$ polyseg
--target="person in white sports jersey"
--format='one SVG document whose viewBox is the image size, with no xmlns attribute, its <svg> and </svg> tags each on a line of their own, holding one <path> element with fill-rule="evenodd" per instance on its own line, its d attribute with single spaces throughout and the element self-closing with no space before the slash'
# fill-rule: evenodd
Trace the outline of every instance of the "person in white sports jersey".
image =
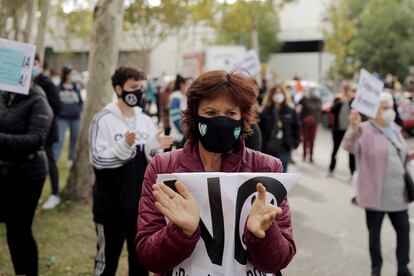
<svg viewBox="0 0 414 276">
<path fill-rule="evenodd" d="M 143 178 L 150 152 L 162 148 L 169 148 L 173 142 L 172 137 L 162 135 L 148 116 L 143 113 L 139 106 L 144 90 L 144 81 L 147 75 L 137 68 L 121 66 L 117 69 L 112 77 L 112 85 L 118 97 L 118 101 L 107 105 L 102 111 L 95 115 L 90 128 L 90 160 L 93 165 L 96 178 L 93 196 L 93 212 L 97 235 L 97 254 L 95 260 L 95 275 L 115 275 L 119 259 L 125 239 L 127 241 L 129 269 L 129 275 L 148 275 L 147 269 L 140 264 L 135 251 L 134 241 L 137 231 L 136 224 L 138 213 L 138 208 Z"/>
</svg>

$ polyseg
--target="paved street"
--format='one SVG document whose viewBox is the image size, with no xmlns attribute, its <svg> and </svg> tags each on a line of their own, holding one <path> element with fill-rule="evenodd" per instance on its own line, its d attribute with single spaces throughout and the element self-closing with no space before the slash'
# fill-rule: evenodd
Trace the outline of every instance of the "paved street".
<svg viewBox="0 0 414 276">
<path fill-rule="evenodd" d="M 329 164 L 332 145 L 330 131 L 321 128 L 318 133 L 315 155 L 315 164 L 306 163 L 302 162 L 301 154 L 303 150 L 299 149 L 295 157 L 298 165 L 290 167 L 290 172 L 298 172 L 302 174 L 300 181 L 290 196 L 290 205 L 293 212 L 294 236 L 297 247 L 297 253 L 293 261 L 283 274 L 288 276 L 307 275 L 361 276 L 370 275 L 370 264 L 368 248 L 368 236 L 365 223 L 365 215 L 363 209 L 350 204 L 350 175 L 348 167 L 348 153 L 341 149 L 338 155 L 338 163 L 334 178 L 327 178 L 327 169 Z M 382 248 L 384 264 L 382 275 L 389 276 L 396 275 L 395 240 L 395 235 L 389 219 L 385 219 L 382 231 Z M 414 219 L 414 211 L 412 207 L 410 217 Z M 414 259 L 414 251 L 411 249 L 411 259 Z M 414 237 L 414 231 L 411 231 L 411 241 Z M 409 266 L 414 271 L 414 263 Z"/>
</svg>

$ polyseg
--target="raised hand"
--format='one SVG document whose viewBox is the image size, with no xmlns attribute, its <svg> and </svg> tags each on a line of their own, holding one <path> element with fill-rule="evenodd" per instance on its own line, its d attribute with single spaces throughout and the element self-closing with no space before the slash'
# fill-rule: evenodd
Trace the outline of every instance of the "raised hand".
<svg viewBox="0 0 414 276">
<path fill-rule="evenodd" d="M 255 236 L 258 238 L 264 238 L 266 234 L 265 235 L 265 231 L 269 229 L 278 214 L 279 214 L 283 211 L 278 207 L 270 204 L 266 202 L 266 188 L 259 182 L 256 187 L 258 192 L 258 196 L 253 203 L 249 213 L 248 219 L 246 225 L 247 229 Z"/>
<path fill-rule="evenodd" d="M 172 137 L 170 136 L 165 136 L 162 134 L 162 130 L 158 131 L 158 132 L 156 136 L 156 139 L 163 149 L 167 149 L 170 148 L 173 143 L 174 142 Z"/>
<path fill-rule="evenodd" d="M 196 203 L 192 195 L 181 182 L 177 181 L 175 184 L 178 193 L 177 193 L 163 183 L 153 185 L 153 194 L 156 200 L 155 204 L 156 208 L 174 224 L 181 228 L 186 235 L 191 236 L 195 233 L 198 227 L 200 219 L 199 211 Z"/>
<path fill-rule="evenodd" d="M 350 125 L 353 130 L 358 130 L 360 126 L 361 120 L 361 115 L 355 110 L 351 110 L 349 117 Z"/>
<path fill-rule="evenodd" d="M 124 138 L 128 146 L 131 147 L 133 146 L 135 142 L 136 136 L 135 132 L 128 131 L 124 134 Z"/>
</svg>

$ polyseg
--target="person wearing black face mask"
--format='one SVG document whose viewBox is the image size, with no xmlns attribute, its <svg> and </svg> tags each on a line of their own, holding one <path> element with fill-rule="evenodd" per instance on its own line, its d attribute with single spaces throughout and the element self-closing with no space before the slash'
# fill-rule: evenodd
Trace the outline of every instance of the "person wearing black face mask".
<svg viewBox="0 0 414 276">
<path fill-rule="evenodd" d="M 118 95 L 119 98 L 122 98 L 123 102 L 128 106 L 132 108 L 139 105 L 143 96 L 144 91 L 143 90 L 142 88 L 138 88 L 138 89 L 132 91 L 128 91 L 122 90 L 121 95 Z"/>
<path fill-rule="evenodd" d="M 115 275 L 119 258 L 125 239 L 127 243 L 129 266 L 129 275 L 147 275 L 149 271 L 138 262 L 135 250 L 134 243 L 136 232 L 136 223 L 138 212 L 137 208 L 140 199 L 141 185 L 146 167 L 152 151 L 164 148 L 169 148 L 173 142 L 172 137 L 161 136 L 156 127 L 148 116 L 144 114 L 139 106 L 143 91 L 143 87 L 146 76 L 144 72 L 132 67 L 119 67 L 112 77 L 112 85 L 118 97 L 118 102 L 109 104 L 93 118 L 90 129 L 90 157 L 96 177 L 93 196 L 93 212 L 97 235 L 97 255 L 95 261 L 95 275 Z"/>
<path fill-rule="evenodd" d="M 157 155 L 148 165 L 144 178 L 142 192 L 142 200 L 139 207 L 138 230 L 136 241 L 136 248 L 139 259 L 145 267 L 161 276 L 171 275 L 173 269 L 191 256 L 196 245 L 200 238 L 200 216 L 197 205 L 192 195 L 182 182 L 176 181 L 177 193 L 164 184 L 154 184 L 158 174 L 168 173 L 201 172 L 282 172 L 282 165 L 279 159 L 250 149 L 245 146 L 244 140 L 252 131 L 251 127 L 255 120 L 255 112 L 252 107 L 256 100 L 257 86 L 253 79 L 238 73 L 228 73 L 224 71 L 210 71 L 197 78 L 187 91 L 187 105 L 183 115 L 183 127 L 187 141 L 182 149 Z M 257 189 L 259 195 L 249 212 L 244 231 L 244 237 L 248 255 L 255 256 L 251 260 L 253 266 L 278 275 L 280 270 L 287 266 L 295 253 L 295 244 L 292 237 L 291 217 L 287 200 L 285 200 L 277 207 L 268 204 L 265 198 L 266 188 L 258 182 Z M 170 221 L 167 225 L 165 217 Z M 173 204 L 168 204 L 172 200 Z"/>
<path fill-rule="evenodd" d="M 289 162 L 291 158 L 291 151 L 297 148 L 300 142 L 300 124 L 298 115 L 294 109 L 288 106 L 289 97 L 287 95 L 285 88 L 281 85 L 277 85 L 269 90 L 266 94 L 263 103 L 264 110 L 262 112 L 260 116 L 260 125 L 263 135 L 263 152 L 279 158 L 282 161 L 284 172 L 287 171 Z"/>
</svg>

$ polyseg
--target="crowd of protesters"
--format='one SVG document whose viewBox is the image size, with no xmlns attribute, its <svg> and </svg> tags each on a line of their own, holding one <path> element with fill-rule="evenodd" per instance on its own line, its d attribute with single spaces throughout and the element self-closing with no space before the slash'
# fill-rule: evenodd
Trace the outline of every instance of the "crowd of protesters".
<svg viewBox="0 0 414 276">
<path fill-rule="evenodd" d="M 164 275 L 171 275 L 173 268 L 190 256 L 200 238 L 200 215 L 192 195 L 181 182 L 176 183 L 176 192 L 163 184 L 155 184 L 157 174 L 179 172 L 287 172 L 290 164 L 295 162 L 292 154 L 302 142 L 303 161 L 314 162 L 314 147 L 322 110 L 321 96 L 317 90 L 304 86 L 300 78 L 296 78 L 293 86 L 264 81 L 260 88 L 252 78 L 236 72 L 213 71 L 203 74 L 195 79 L 178 75 L 175 80 L 165 83 L 159 78 L 148 78 L 144 71 L 134 67 L 121 66 L 112 74 L 111 82 L 117 100 L 103 108 L 93 119 L 90 126 L 90 158 L 95 174 L 93 193 L 93 215 L 97 237 L 94 275 L 115 275 L 124 242 L 126 241 L 128 250 L 129 275 L 147 275 L 149 271 Z M 59 172 L 57 166 L 65 141 L 69 140 L 68 166 L 73 166 L 83 106 L 82 88 L 78 72 L 71 66 L 64 67 L 58 81 L 46 73 L 40 60 L 36 58 L 32 75 L 32 87 L 28 96 L 5 92 L 0 93 L 0 221 L 6 223 L 8 243 L 16 275 L 38 275 L 38 250 L 31 229 L 34 215 L 47 174 L 51 177 L 51 194 L 43 204 L 43 209 L 52 209 L 59 205 Z M 389 75 L 384 79 L 385 90 L 381 95 L 381 104 L 376 118 L 370 120 L 350 108 L 356 92 L 355 83 L 344 81 L 330 108 L 333 147 L 327 176 L 333 177 L 336 164 L 336 155 L 342 143 L 349 152 L 349 164 L 351 176 L 357 174 L 355 202 L 366 209 L 366 213 L 373 275 L 380 275 L 382 263 L 379 233 L 384 216 L 388 214 L 397 233 L 398 276 L 412 275 L 408 269 L 409 241 L 408 205 L 405 197 L 403 161 L 408 157 L 408 148 L 398 125 L 402 125 L 398 103 L 404 99 L 403 91 L 414 92 L 414 76 L 409 76 L 402 85 L 395 76 Z M 288 201 L 283 201 L 278 207 L 267 204 L 264 185 L 257 184 L 258 197 L 254 202 L 245 226 L 244 235 L 247 252 L 256 256 L 250 260 L 260 271 L 277 275 L 287 266 L 296 252 Z M 373 137 L 383 144 L 379 146 L 369 142 Z"/>
</svg>

